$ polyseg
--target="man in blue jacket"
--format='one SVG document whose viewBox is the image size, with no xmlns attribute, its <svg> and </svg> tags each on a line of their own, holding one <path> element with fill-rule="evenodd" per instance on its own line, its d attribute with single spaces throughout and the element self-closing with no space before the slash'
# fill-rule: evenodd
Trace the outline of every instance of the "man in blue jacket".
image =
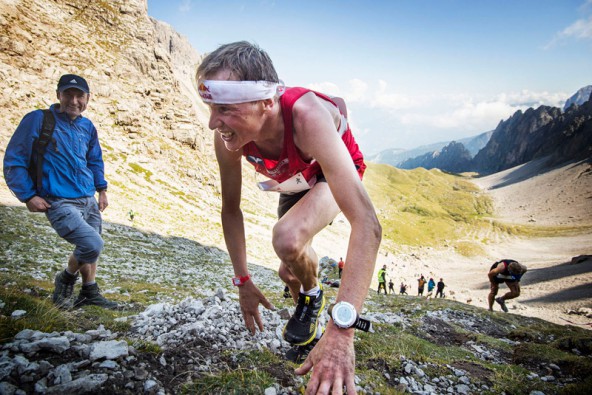
<svg viewBox="0 0 592 395">
<path fill-rule="evenodd" d="M 60 78 L 57 88 L 57 98 L 60 104 L 53 104 L 50 109 L 55 121 L 52 137 L 43 156 L 41 189 L 39 191 L 29 172 L 30 164 L 36 167 L 37 159 L 33 152 L 34 141 L 39 137 L 44 117 L 43 110 L 36 110 L 25 115 L 8 144 L 4 159 L 4 174 L 7 185 L 20 201 L 25 203 L 30 212 L 44 212 L 57 234 L 75 246 L 65 270 L 56 275 L 53 302 L 61 308 L 70 308 L 74 306 L 95 305 L 112 309 L 117 308 L 117 303 L 105 299 L 101 294 L 95 279 L 98 259 L 104 244 L 101 237 L 102 223 L 101 212 L 108 206 L 107 183 L 104 177 L 104 165 L 97 132 L 92 122 L 81 115 L 86 110 L 90 97 L 89 85 L 83 77 L 67 73 Z M 73 290 L 80 271 L 83 283 L 78 298 L 73 302 Z M 96 191 L 99 195 L 98 203 L 95 197 Z"/>
</svg>

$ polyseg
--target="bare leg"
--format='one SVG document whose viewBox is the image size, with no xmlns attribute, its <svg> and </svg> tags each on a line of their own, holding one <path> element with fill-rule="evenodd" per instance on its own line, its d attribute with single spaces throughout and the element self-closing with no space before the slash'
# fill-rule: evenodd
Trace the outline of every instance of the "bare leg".
<svg viewBox="0 0 592 395">
<path fill-rule="evenodd" d="M 282 281 L 288 286 L 291 295 L 295 303 L 297 303 L 299 293 L 301 284 L 299 280 L 294 275 L 286 265 L 282 262 L 279 269 L 278 274 Z"/>
<path fill-rule="evenodd" d="M 73 274 L 75 274 L 80 271 L 82 278 L 83 284 L 95 281 L 97 264 L 96 262 L 84 264 L 80 265 L 76 259 L 73 254 L 71 254 L 68 261 L 68 271 Z"/>
<path fill-rule="evenodd" d="M 494 301 L 499 289 L 499 285 L 497 283 L 491 282 L 490 283 L 490 292 L 488 296 L 489 311 L 493 311 L 493 307 Z"/>
<path fill-rule="evenodd" d="M 520 294 L 520 287 L 519 282 L 506 282 L 507 287 L 508 286 L 510 291 L 505 294 L 501 297 L 501 299 L 506 300 L 512 299 L 518 297 Z"/>
<path fill-rule="evenodd" d="M 277 255 L 281 260 L 283 265 L 299 282 L 306 292 L 318 285 L 317 272 L 318 267 L 317 256 L 311 246 L 312 238 L 333 220 L 339 211 L 338 207 L 332 195 L 327 183 L 322 182 L 317 184 L 279 220 L 273 231 L 273 245 Z M 285 269 L 280 276 L 284 275 L 291 290 L 295 283 L 287 274 Z"/>
</svg>

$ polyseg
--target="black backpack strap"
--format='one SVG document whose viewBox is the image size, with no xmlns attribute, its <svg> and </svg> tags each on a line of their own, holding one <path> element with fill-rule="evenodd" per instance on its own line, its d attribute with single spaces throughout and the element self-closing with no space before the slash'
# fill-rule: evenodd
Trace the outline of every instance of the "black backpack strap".
<svg viewBox="0 0 592 395">
<path fill-rule="evenodd" d="M 52 138 L 55 126 L 55 119 L 50 109 L 46 109 L 42 111 L 44 115 L 43 118 L 42 127 L 38 138 L 34 142 L 33 147 L 33 151 L 36 152 L 37 158 L 35 177 L 36 181 L 36 187 L 37 193 L 40 193 L 42 188 L 42 181 L 43 173 L 42 168 L 44 155 L 47 147 Z"/>
</svg>

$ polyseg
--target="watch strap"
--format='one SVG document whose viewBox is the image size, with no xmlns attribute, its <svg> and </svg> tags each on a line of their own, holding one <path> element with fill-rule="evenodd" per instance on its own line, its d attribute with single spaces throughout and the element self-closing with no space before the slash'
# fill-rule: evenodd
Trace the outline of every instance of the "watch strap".
<svg viewBox="0 0 592 395">
<path fill-rule="evenodd" d="M 354 328 L 367 332 L 373 332 L 372 325 L 370 321 L 363 318 L 358 317 L 356 321 L 353 326 Z"/>
<path fill-rule="evenodd" d="M 232 282 L 234 286 L 241 286 L 245 284 L 251 277 L 250 274 L 245 275 L 247 276 L 242 276 L 234 277 L 232 278 Z"/>
</svg>

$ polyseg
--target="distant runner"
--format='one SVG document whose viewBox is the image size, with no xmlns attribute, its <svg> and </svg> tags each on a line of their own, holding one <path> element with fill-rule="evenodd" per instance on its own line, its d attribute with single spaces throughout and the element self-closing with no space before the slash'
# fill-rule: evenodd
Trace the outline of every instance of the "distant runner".
<svg viewBox="0 0 592 395">
<path fill-rule="evenodd" d="M 488 296 L 489 311 L 493 311 L 493 307 L 494 301 L 498 303 L 504 312 L 508 312 L 508 309 L 505 303 L 506 300 L 513 299 L 520 295 L 520 288 L 519 283 L 522 277 L 527 270 L 526 266 L 514 260 L 506 259 L 494 263 L 491 268 L 488 274 L 490 285 L 490 292 Z M 511 290 L 504 295 L 496 298 L 499 288 L 499 284 L 504 283 L 504 281 L 509 288 Z"/>
</svg>

